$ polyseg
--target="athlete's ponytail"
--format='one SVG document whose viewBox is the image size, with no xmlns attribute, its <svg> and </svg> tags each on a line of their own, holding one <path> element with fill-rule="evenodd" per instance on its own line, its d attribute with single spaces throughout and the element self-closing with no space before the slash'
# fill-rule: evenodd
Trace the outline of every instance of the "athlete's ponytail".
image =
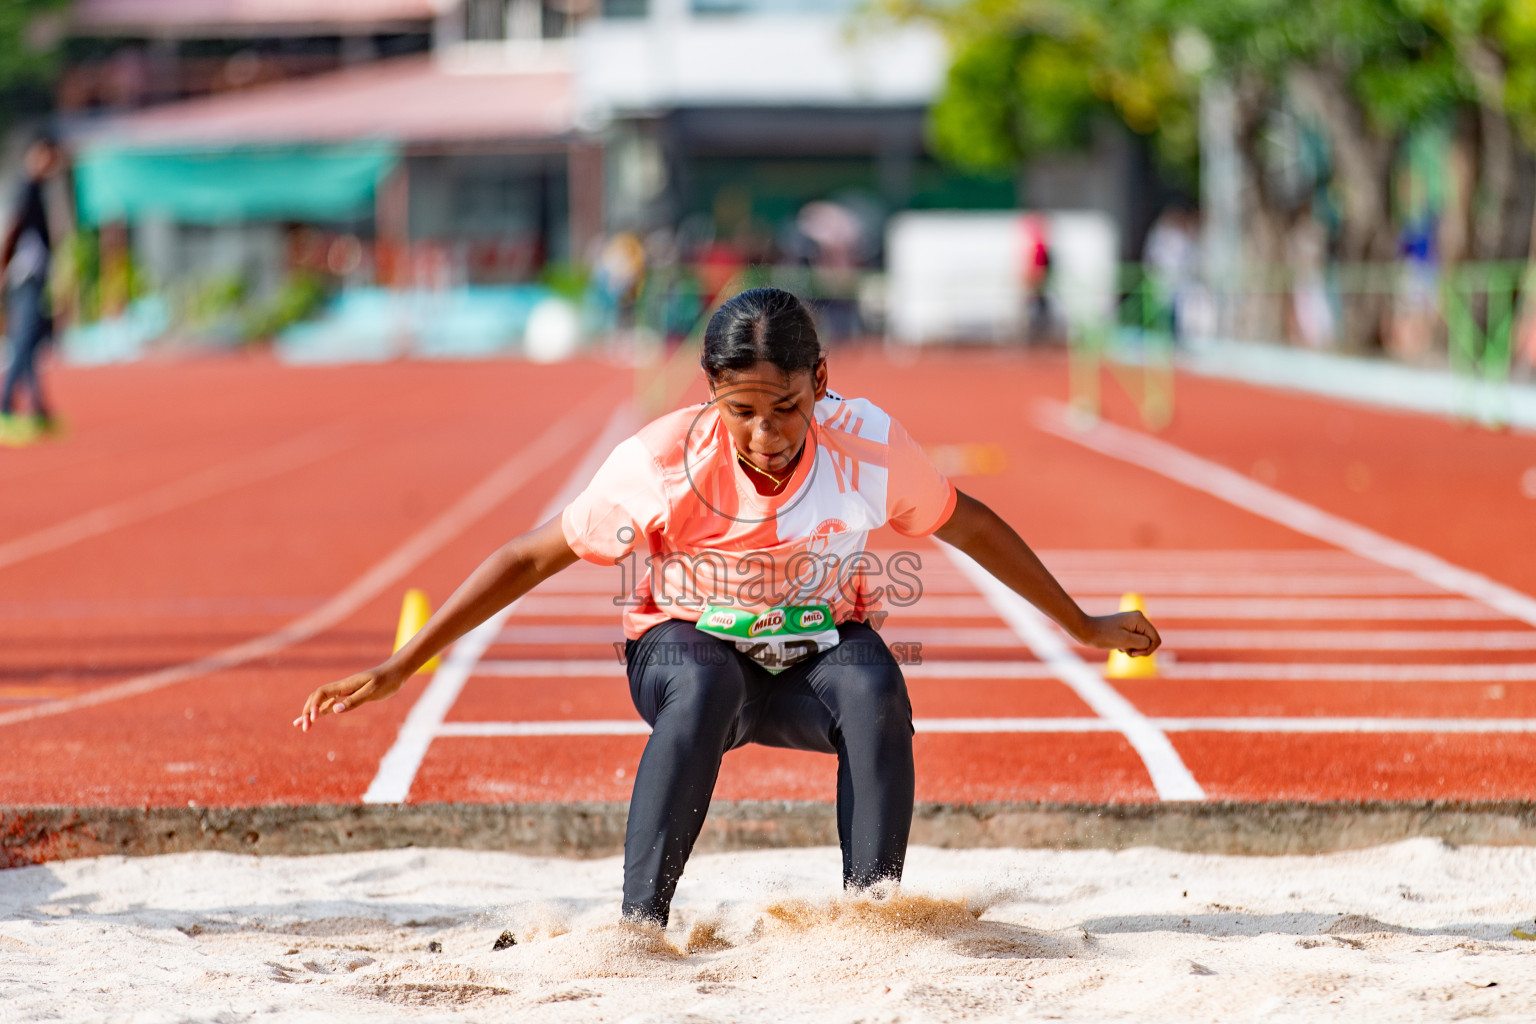
<svg viewBox="0 0 1536 1024">
<path fill-rule="evenodd" d="M 787 376 L 802 370 L 813 372 L 821 356 L 820 344 L 812 317 L 802 302 L 790 292 L 774 288 L 757 288 L 743 292 L 723 304 L 712 316 L 705 331 L 701 363 L 710 381 L 718 381 L 726 374 L 744 371 L 763 361 L 771 363 Z"/>
</svg>

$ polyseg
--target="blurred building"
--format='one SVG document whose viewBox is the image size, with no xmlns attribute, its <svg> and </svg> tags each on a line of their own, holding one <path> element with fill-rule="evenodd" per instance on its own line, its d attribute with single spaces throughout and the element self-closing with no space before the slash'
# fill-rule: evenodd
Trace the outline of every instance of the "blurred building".
<svg viewBox="0 0 1536 1024">
<path fill-rule="evenodd" d="M 74 36 L 59 103 L 76 146 L 77 201 L 82 221 L 89 225 L 127 223 L 140 265 L 158 282 L 216 270 L 246 278 L 257 292 L 273 289 L 291 258 L 298 227 L 358 241 L 337 249 L 328 269 L 388 284 L 447 284 L 527 279 L 548 261 L 569 256 L 573 240 L 601 232 L 601 169 L 595 144 L 575 130 L 568 39 L 575 17 L 552 17 L 536 2 L 533 25 L 507 5 L 411 0 L 85 0 L 73 9 Z"/>
<path fill-rule="evenodd" d="M 759 229 L 783 228 L 808 202 L 840 198 L 876 219 L 903 208 L 1012 206 L 1012 182 L 973 180 L 946 170 L 929 154 L 923 140 L 926 109 L 942 83 L 948 60 L 943 41 L 928 26 L 883 24 L 860 15 L 858 0 L 652 0 L 648 3 L 609 3 L 609 15 L 582 26 L 576 52 L 576 85 L 583 123 L 602 127 L 608 151 L 608 224 L 640 229 L 697 222 L 725 234 L 746 232 L 751 218 Z"/>
<path fill-rule="evenodd" d="M 70 7 L 68 62 L 57 93 L 61 111 L 120 111 L 331 71 L 350 65 L 430 49 L 436 9 L 431 0 L 78 0 Z"/>
<path fill-rule="evenodd" d="M 74 8 L 69 67 L 60 88 L 59 104 L 81 144 L 82 207 L 88 221 L 120 218 L 149 226 L 145 256 L 168 273 L 178 269 L 167 225 L 296 220 L 367 226 L 381 238 L 439 243 L 458 250 L 459 276 L 492 280 L 581 254 L 604 229 L 675 227 L 690 217 L 707 232 L 780 229 L 808 202 L 842 193 L 878 215 L 908 206 L 1008 205 L 1011 184 L 967 180 L 942 170 L 923 147 L 923 114 L 945 71 L 943 43 L 927 28 L 866 25 L 856 18 L 853 0 L 306 0 L 81 0 Z M 211 151 L 222 154 L 210 171 L 228 194 L 226 207 L 180 194 Z M 328 171 L 330 156 L 346 159 L 357 186 L 345 196 Z M 291 150 L 276 168 L 284 187 L 266 190 L 267 160 L 278 146 Z M 376 166 L 359 156 L 366 142 Z"/>
<path fill-rule="evenodd" d="M 147 279 L 160 284 L 216 275 L 243 280 L 252 294 L 272 293 L 301 265 L 361 286 L 433 290 L 528 283 L 559 264 L 591 264 L 615 232 L 644 238 L 650 259 L 720 267 L 714 278 L 748 262 L 815 263 L 832 277 L 881 263 L 887 218 L 905 209 L 1012 209 L 1023 183 L 1032 206 L 1113 206 L 1125 196 L 1123 161 L 1096 154 L 1057 168 L 1044 161 L 1018 181 L 970 178 L 940 164 L 925 145 L 925 115 L 947 69 L 945 43 L 931 27 L 878 20 L 856 0 L 77 0 L 58 105 L 75 157 L 76 200 L 81 222 L 103 230 L 103 245 L 128 246 Z"/>
</svg>

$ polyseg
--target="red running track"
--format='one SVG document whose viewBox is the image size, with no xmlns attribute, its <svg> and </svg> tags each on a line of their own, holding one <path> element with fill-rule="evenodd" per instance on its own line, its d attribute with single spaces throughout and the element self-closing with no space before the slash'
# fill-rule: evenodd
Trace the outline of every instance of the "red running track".
<svg viewBox="0 0 1536 1024">
<path fill-rule="evenodd" d="M 395 698 L 301 734 L 288 724 L 313 685 L 374 663 L 387 652 L 402 590 L 414 584 L 440 600 L 489 551 L 558 504 L 631 388 L 630 371 L 597 362 L 550 367 L 501 362 L 292 369 L 254 358 L 62 371 L 53 380 L 72 427 L 63 441 L 0 453 L 0 787 L 5 804 L 233 805 L 391 800 L 541 801 L 626 799 L 643 738 L 615 657 L 617 572 L 580 564 L 525 599 L 460 679 L 420 676 Z M 1520 556 L 1535 503 L 1521 492 L 1521 475 L 1536 464 L 1536 438 L 1227 383 L 1180 377 L 1176 423 L 1159 437 L 1219 477 L 1221 468 L 1486 579 L 1488 588 L 1450 586 L 1290 528 L 1133 458 L 1113 457 L 1051 429 L 1039 402 L 1065 395 L 1065 368 L 1057 359 L 994 353 L 926 354 L 902 366 L 872 352 L 834 355 L 834 387 L 876 400 L 929 446 L 996 444 L 1002 471 L 955 479 L 1010 520 L 1090 608 L 1109 610 L 1123 590 L 1140 590 L 1168 642 L 1159 679 L 1105 683 L 1101 656 L 1078 649 L 966 573 L 935 541 L 908 542 L 886 531 L 871 540 L 882 557 L 904 547 L 922 559 L 923 598 L 885 621 L 887 639 L 923 645 L 908 674 L 916 714 L 919 799 L 943 801 L 1024 800 L 1533 798 L 1536 783 L 1536 627 L 1498 594 L 1536 594 L 1536 562 Z M 750 746 L 727 756 L 717 794 L 722 799 L 832 799 L 834 767 L 829 757 Z M 1111 400 L 1106 418 L 1135 430 L 1132 410 Z"/>
</svg>

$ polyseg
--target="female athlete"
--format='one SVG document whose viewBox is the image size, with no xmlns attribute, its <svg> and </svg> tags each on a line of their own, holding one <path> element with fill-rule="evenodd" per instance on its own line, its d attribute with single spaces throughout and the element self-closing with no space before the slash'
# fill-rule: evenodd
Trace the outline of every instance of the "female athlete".
<svg viewBox="0 0 1536 1024">
<path fill-rule="evenodd" d="M 295 724 L 308 731 L 321 715 L 342 713 L 392 694 L 435 654 L 505 606 L 580 558 L 605 566 L 628 561 L 639 577 L 624 613 L 627 673 L 634 706 L 652 729 L 637 769 L 627 823 L 622 913 L 626 919 L 666 924 L 676 886 L 703 823 L 724 752 L 750 742 L 837 755 L 837 816 L 845 886 L 859 888 L 901 877 L 914 802 L 911 708 L 899 664 L 869 620 L 881 597 L 878 560 L 863 548 L 869 531 L 887 524 L 908 537 L 933 535 L 957 547 L 1088 646 L 1147 656 L 1161 643 L 1156 630 L 1139 611 L 1092 617 L 1078 607 L 1013 529 L 984 504 L 956 490 L 893 418 L 865 399 L 843 398 L 828 389 L 828 366 L 807 308 L 786 291 L 763 287 L 727 301 L 708 322 L 701 359 L 712 400 L 659 417 L 614 449 L 587 487 L 558 517 L 506 544 L 479 567 L 409 643 L 378 667 L 316 689 Z"/>
</svg>

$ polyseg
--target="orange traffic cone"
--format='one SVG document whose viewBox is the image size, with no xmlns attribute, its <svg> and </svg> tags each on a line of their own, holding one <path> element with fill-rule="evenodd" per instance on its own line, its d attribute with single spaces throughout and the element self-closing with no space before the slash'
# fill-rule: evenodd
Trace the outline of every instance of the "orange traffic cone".
<svg viewBox="0 0 1536 1024">
<path fill-rule="evenodd" d="M 426 594 L 421 589 L 411 588 L 406 593 L 403 600 L 393 651 L 397 652 L 420 631 L 431 616 L 431 608 Z M 435 656 L 417 671 L 422 672 L 435 671 L 439 665 L 439 657 Z"/>
<path fill-rule="evenodd" d="M 1156 655 L 1133 657 L 1120 650 L 1114 650 L 1109 655 L 1104 674 L 1107 679 L 1136 679 L 1155 678 L 1158 674 Z M 1136 593 L 1127 593 L 1122 596 L 1119 611 L 1147 611 L 1140 595 Z"/>
</svg>

